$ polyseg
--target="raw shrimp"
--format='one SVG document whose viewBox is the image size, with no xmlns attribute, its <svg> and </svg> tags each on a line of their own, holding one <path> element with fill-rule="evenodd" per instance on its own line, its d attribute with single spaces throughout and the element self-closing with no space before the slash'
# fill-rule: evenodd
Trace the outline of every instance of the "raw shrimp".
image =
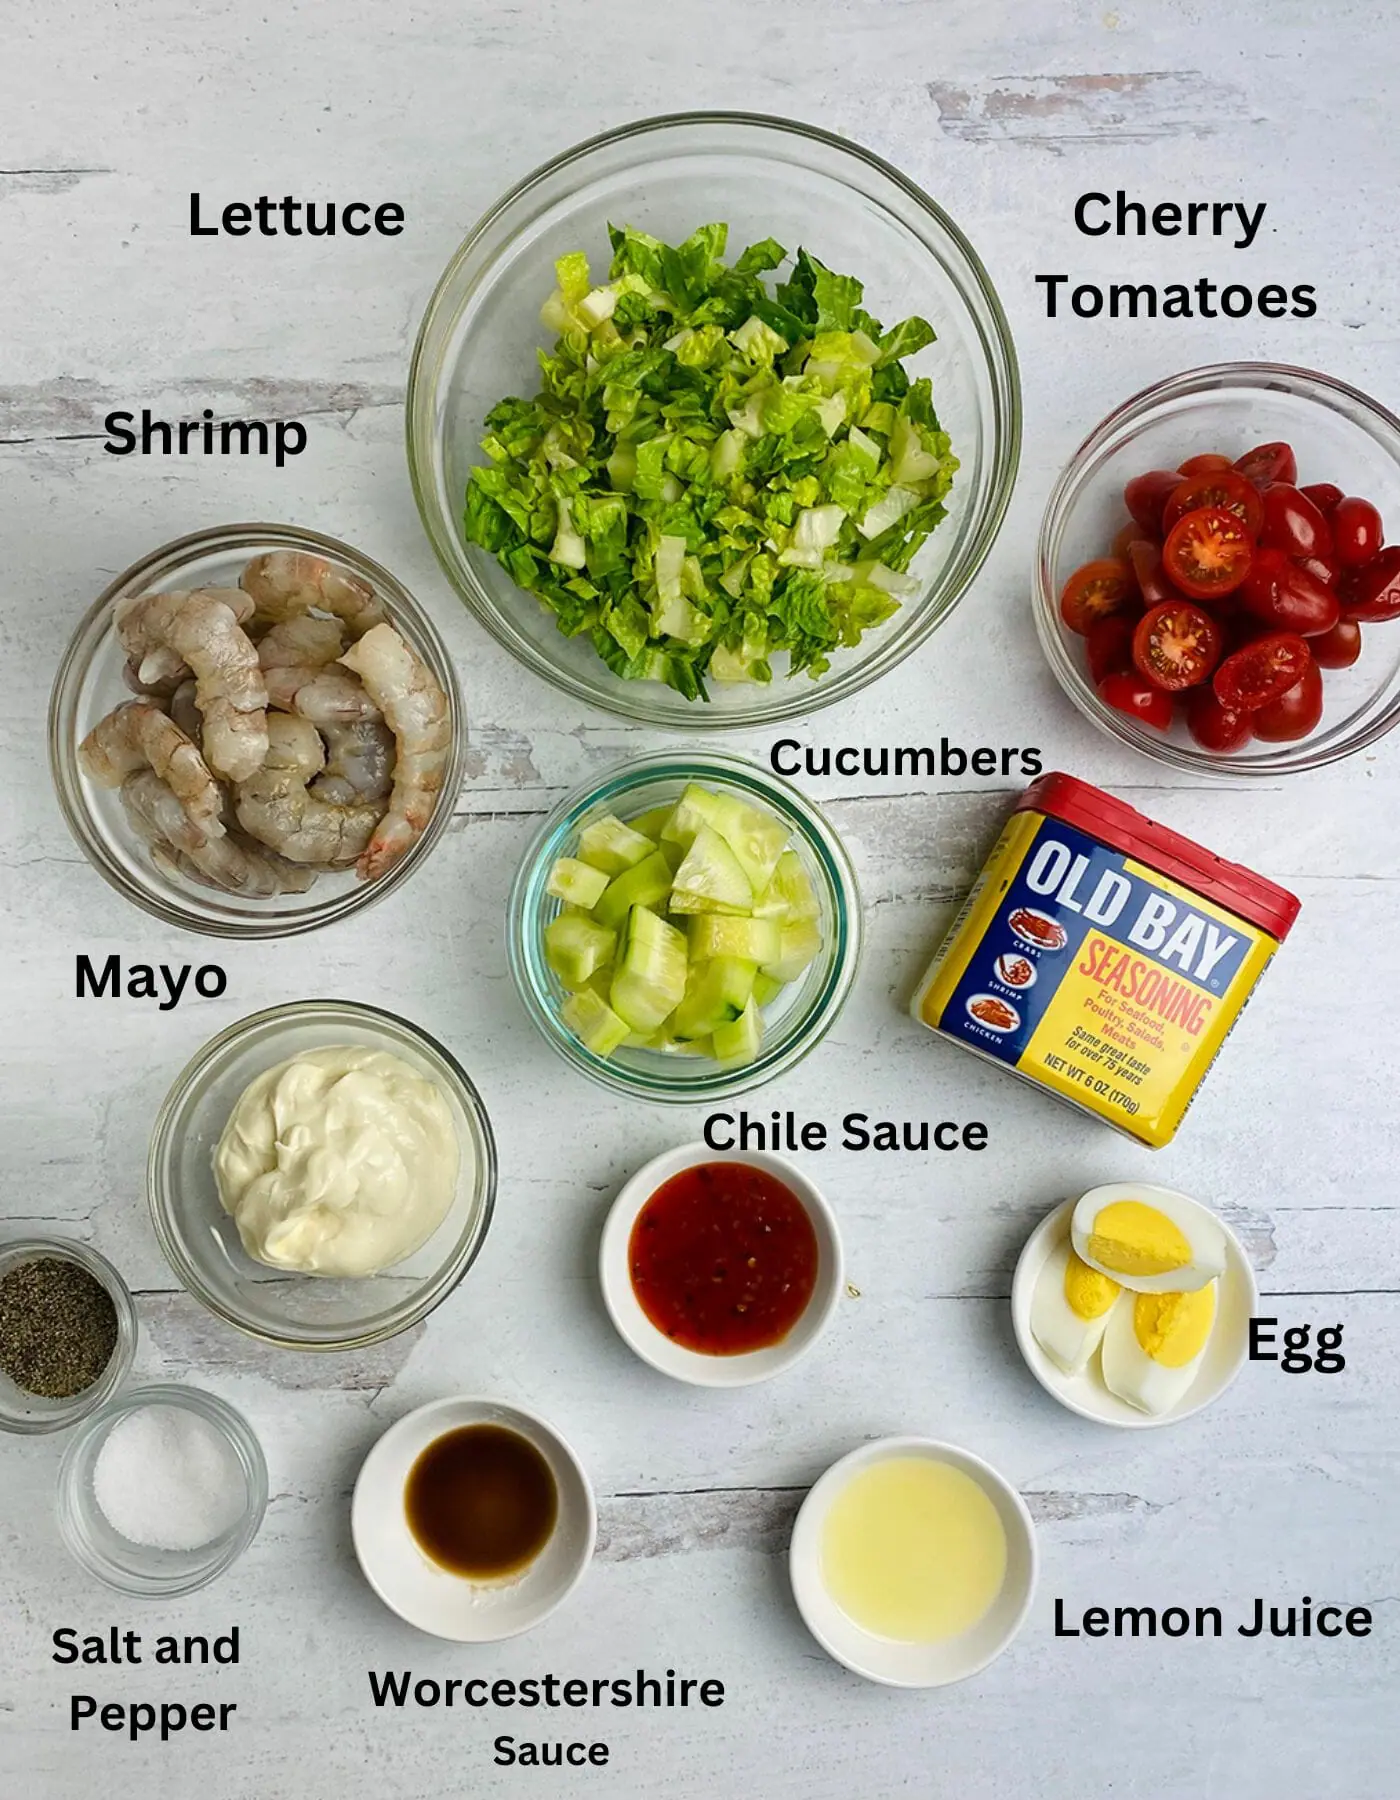
<svg viewBox="0 0 1400 1800">
<path fill-rule="evenodd" d="M 203 720 L 196 701 L 197 684 L 192 677 L 184 680 L 173 692 L 166 703 L 169 715 L 185 734 L 197 745 L 202 741 Z"/>
<path fill-rule="evenodd" d="M 259 899 L 283 892 L 304 892 L 315 879 L 314 872 L 293 864 L 271 852 L 231 834 L 207 841 L 192 829 L 170 790 L 148 768 L 129 776 L 122 784 L 121 800 L 136 833 L 149 845 L 153 860 L 168 873 L 175 873 L 224 891 Z"/>
<path fill-rule="evenodd" d="M 317 798 L 348 804 L 359 801 L 386 801 L 391 792 L 395 759 L 395 737 L 376 712 L 375 717 L 341 723 L 324 723 L 320 728 L 327 750 L 326 768 L 310 785 L 310 790 Z"/>
<path fill-rule="evenodd" d="M 257 647 L 270 704 L 283 710 L 295 711 L 322 728 L 357 721 L 378 721 L 381 715 L 356 676 L 343 668 L 333 667 L 344 647 L 344 636 L 339 621 L 299 614 L 271 628 Z"/>
<path fill-rule="evenodd" d="M 264 766 L 236 787 L 236 811 L 239 824 L 250 836 L 294 862 L 348 866 L 365 848 L 384 810 L 382 803 L 364 802 L 346 805 L 324 800 L 308 791 L 308 784 L 325 766 L 325 748 L 315 727 L 298 715 L 275 712 L 268 717 L 269 748 Z"/>
<path fill-rule="evenodd" d="M 384 610 L 370 587 L 323 557 L 304 552 L 281 550 L 257 556 L 244 568 L 239 582 L 256 604 L 256 624 L 279 624 L 315 609 L 339 617 L 356 637 L 385 619 Z"/>
<path fill-rule="evenodd" d="M 396 751 L 393 784 L 388 808 L 356 865 L 361 878 L 373 879 L 383 874 L 416 841 L 426 827 L 443 782 L 451 740 L 447 698 L 430 669 L 391 625 L 375 625 L 339 660 L 358 675 L 395 736 Z"/>
<path fill-rule="evenodd" d="M 261 765 L 267 750 L 266 692 L 256 650 L 239 619 L 248 615 L 248 596 L 239 590 L 207 589 L 132 597 L 118 605 L 115 616 L 118 634 L 129 655 L 138 659 L 138 672 L 144 680 L 153 651 L 171 651 L 185 663 L 196 680 L 196 701 L 203 719 L 202 746 L 211 769 L 235 781 L 250 775 Z"/>
<path fill-rule="evenodd" d="M 121 705 L 97 723 L 79 747 L 79 757 L 86 774 L 101 787 L 116 788 L 138 771 L 150 770 L 177 802 L 191 832 L 204 841 L 222 836 L 225 829 L 221 816 L 224 794 L 196 745 L 167 714 L 149 701 L 134 700 Z"/>
</svg>

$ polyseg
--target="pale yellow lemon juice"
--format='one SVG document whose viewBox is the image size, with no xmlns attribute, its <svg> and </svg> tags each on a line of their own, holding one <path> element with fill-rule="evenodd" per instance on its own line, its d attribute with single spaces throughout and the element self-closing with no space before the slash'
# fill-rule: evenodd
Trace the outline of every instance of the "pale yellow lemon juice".
<svg viewBox="0 0 1400 1800">
<path fill-rule="evenodd" d="M 923 1457 L 899 1456 L 873 1463 L 857 1473 L 836 1496 L 827 1513 L 821 1538 L 821 1574 L 830 1597 L 856 1625 L 874 1635 L 901 1642 L 928 1643 L 950 1639 L 973 1627 L 986 1613 L 1003 1587 L 1008 1545 L 997 1507 L 974 1478 L 949 1464 Z"/>
</svg>

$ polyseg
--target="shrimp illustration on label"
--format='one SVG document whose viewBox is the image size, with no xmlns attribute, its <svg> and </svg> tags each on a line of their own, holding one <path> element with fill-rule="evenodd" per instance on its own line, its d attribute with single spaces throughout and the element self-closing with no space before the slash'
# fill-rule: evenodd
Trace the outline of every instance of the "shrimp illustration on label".
<svg viewBox="0 0 1400 1800">
<path fill-rule="evenodd" d="M 997 979 L 1010 988 L 1021 990 L 1030 988 L 1036 982 L 1037 972 L 1033 963 L 1024 956 L 1015 953 L 998 956 L 994 966 Z"/>
</svg>

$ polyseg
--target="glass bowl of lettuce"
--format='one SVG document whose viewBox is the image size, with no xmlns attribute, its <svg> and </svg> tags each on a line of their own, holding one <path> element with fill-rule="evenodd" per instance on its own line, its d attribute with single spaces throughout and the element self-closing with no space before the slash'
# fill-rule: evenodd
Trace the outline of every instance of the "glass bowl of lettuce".
<svg viewBox="0 0 1400 1800">
<path fill-rule="evenodd" d="M 901 661 L 943 623 L 980 568 L 1006 512 L 1019 459 L 1020 401 L 1016 356 L 997 295 L 969 242 L 930 196 L 869 151 L 805 124 L 741 114 L 692 114 L 645 120 L 590 140 L 535 171 L 491 209 L 466 237 L 437 286 L 418 335 L 408 389 L 408 452 L 417 505 L 445 573 L 473 613 L 524 664 L 573 697 L 646 724 L 705 729 L 780 722 L 849 696 Z"/>
</svg>

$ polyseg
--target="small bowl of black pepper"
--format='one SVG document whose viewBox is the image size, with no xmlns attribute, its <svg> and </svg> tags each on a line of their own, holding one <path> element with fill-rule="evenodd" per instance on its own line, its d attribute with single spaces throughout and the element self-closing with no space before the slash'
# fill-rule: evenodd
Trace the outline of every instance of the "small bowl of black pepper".
<svg viewBox="0 0 1400 1800">
<path fill-rule="evenodd" d="M 29 1238 L 0 1243 L 0 1430 L 21 1434 L 39 1434 L 68 1428 L 111 1399 L 129 1374 L 134 1357 L 138 1327 L 134 1302 L 120 1275 L 106 1259 L 82 1244 L 58 1238 Z"/>
</svg>

